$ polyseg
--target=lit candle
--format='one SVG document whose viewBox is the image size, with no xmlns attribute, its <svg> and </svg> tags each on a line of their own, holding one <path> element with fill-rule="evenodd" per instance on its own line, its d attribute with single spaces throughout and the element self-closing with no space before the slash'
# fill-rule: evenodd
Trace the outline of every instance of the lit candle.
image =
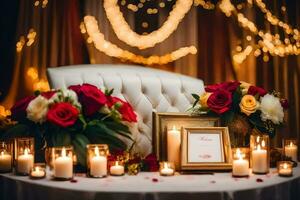
<svg viewBox="0 0 300 200">
<path fill-rule="evenodd" d="M 91 158 L 90 163 L 90 175 L 94 177 L 102 177 L 107 175 L 107 160 L 106 156 L 103 156 L 99 154 L 99 149 L 96 145 L 95 150 L 95 156 Z"/>
<path fill-rule="evenodd" d="M 11 155 L 10 155 L 6 152 L 2 151 L 0 155 L 0 172 L 9 172 L 11 169 L 12 159 Z"/>
<path fill-rule="evenodd" d="M 180 136 L 180 131 L 175 128 L 177 127 L 173 126 L 173 129 L 168 131 L 167 135 L 167 139 L 168 161 L 174 163 L 177 170 L 179 168 L 180 156 L 180 145 L 181 141 Z"/>
<path fill-rule="evenodd" d="M 280 176 L 292 176 L 293 171 L 292 164 L 289 163 L 289 164 L 286 162 L 281 162 L 278 167 L 278 172 Z"/>
<path fill-rule="evenodd" d="M 38 166 L 35 167 L 34 166 L 30 174 L 31 178 L 41 178 L 45 177 L 45 169 L 43 169 Z"/>
<path fill-rule="evenodd" d="M 297 157 L 297 152 L 298 150 L 297 145 L 293 144 L 292 140 L 289 145 L 285 145 L 284 150 L 285 154 L 287 157 L 291 157 L 293 161 L 297 161 L 298 160 Z"/>
<path fill-rule="evenodd" d="M 66 149 L 63 147 L 61 154 L 61 156 L 55 159 L 54 164 L 54 177 L 58 178 L 62 178 L 67 179 L 72 178 L 73 174 L 73 161 L 71 157 L 66 156 Z"/>
<path fill-rule="evenodd" d="M 170 176 L 174 175 L 174 169 L 173 169 L 169 167 L 167 162 L 165 162 L 163 163 L 163 167 L 160 171 L 160 174 L 163 176 Z"/>
<path fill-rule="evenodd" d="M 252 151 L 252 171 L 256 173 L 265 173 L 269 170 L 268 169 L 267 150 L 263 149 L 260 148 L 262 147 L 258 144 L 256 149 Z M 265 144 L 263 140 L 262 143 L 263 148 Z"/>
<path fill-rule="evenodd" d="M 19 155 L 17 159 L 17 173 L 22 174 L 28 174 L 30 173 L 30 169 L 33 167 L 34 161 L 34 157 L 31 153 L 30 155 L 30 150 L 27 148 L 24 149 L 24 153 L 23 155 Z"/>
<path fill-rule="evenodd" d="M 111 166 L 110 169 L 110 174 L 112 175 L 119 176 L 124 175 L 124 166 L 118 164 L 118 161 L 116 161 L 115 165 Z"/>
<path fill-rule="evenodd" d="M 233 160 L 233 170 L 232 172 L 233 176 L 248 176 L 249 174 L 249 161 L 247 159 L 243 159 L 243 153 L 242 155 L 239 149 L 237 149 L 236 156 L 238 159 Z"/>
</svg>

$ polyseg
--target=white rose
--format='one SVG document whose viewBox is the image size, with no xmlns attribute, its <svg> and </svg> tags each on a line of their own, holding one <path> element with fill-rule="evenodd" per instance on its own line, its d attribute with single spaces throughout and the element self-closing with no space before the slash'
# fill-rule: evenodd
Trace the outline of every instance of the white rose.
<svg viewBox="0 0 300 200">
<path fill-rule="evenodd" d="M 260 109 L 262 113 L 261 112 L 261 117 L 263 121 L 270 120 L 275 124 L 280 124 L 280 122 L 283 122 L 284 114 L 284 112 L 280 102 L 280 99 L 272 95 L 268 94 L 264 95 L 266 96 L 261 97 L 261 102 Z"/>
<path fill-rule="evenodd" d="M 27 117 L 30 121 L 31 120 L 36 123 L 42 123 L 46 120 L 46 116 L 48 111 L 48 100 L 44 97 L 40 95 L 30 102 L 26 110 L 27 112 Z"/>
</svg>

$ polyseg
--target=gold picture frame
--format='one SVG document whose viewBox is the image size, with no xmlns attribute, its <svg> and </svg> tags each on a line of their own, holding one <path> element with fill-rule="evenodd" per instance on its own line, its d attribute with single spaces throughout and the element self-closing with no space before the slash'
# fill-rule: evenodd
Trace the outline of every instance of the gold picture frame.
<svg viewBox="0 0 300 200">
<path fill-rule="evenodd" d="M 158 160 L 163 161 L 167 160 L 167 132 L 169 128 L 170 130 L 174 124 L 179 130 L 183 127 L 215 127 L 220 126 L 220 118 L 216 117 L 211 117 L 204 114 L 199 116 L 195 116 L 188 113 L 160 112 L 153 112 L 153 152 L 157 155 Z"/>
<path fill-rule="evenodd" d="M 226 171 L 232 169 L 232 157 L 230 141 L 228 127 L 188 127 L 182 128 L 181 141 L 181 170 L 183 171 L 187 170 L 188 171 L 192 170 L 197 171 L 197 170 L 212 171 L 219 170 Z"/>
</svg>

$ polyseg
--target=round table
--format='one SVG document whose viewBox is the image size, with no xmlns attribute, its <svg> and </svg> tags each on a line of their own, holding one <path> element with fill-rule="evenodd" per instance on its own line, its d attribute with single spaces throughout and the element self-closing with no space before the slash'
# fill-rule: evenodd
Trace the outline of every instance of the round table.
<svg viewBox="0 0 300 200">
<path fill-rule="evenodd" d="M 195 175 L 178 175 L 171 177 L 161 177 L 158 173 L 142 172 L 135 176 L 129 176 L 115 177 L 111 176 L 101 179 L 88 178 L 76 175 L 73 181 L 53 181 L 50 176 L 44 179 L 38 180 L 32 180 L 27 177 L 17 176 L 10 174 L 0 174 L 0 200 L 11 200 L 15 199 L 22 200 L 66 200 L 70 199 L 75 200 L 92 200 L 96 199 L 107 200 L 161 200 L 178 200 L 183 199 L 190 200 L 195 199 L 199 200 L 206 199 L 240 199 L 245 200 L 249 199 L 276 200 L 300 199 L 300 167 L 295 167 L 293 177 L 279 177 L 275 169 L 271 169 L 270 173 L 266 175 L 255 175 L 251 174 L 248 178 L 233 178 L 230 173 L 222 173 Z"/>
</svg>

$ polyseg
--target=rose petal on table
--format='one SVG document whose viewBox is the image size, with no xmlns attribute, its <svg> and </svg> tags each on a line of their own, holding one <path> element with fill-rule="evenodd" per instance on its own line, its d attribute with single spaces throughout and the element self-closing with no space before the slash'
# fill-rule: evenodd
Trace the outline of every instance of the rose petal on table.
<svg viewBox="0 0 300 200">
<path fill-rule="evenodd" d="M 157 182 L 160 181 L 156 178 L 152 178 L 152 182 Z"/>
<path fill-rule="evenodd" d="M 73 183 L 77 183 L 79 181 L 75 179 L 71 179 L 70 182 Z"/>
<path fill-rule="evenodd" d="M 258 179 L 257 177 L 256 182 L 263 182 L 263 179 L 259 178 Z"/>
<path fill-rule="evenodd" d="M 209 182 L 212 184 L 215 184 L 216 182 L 217 181 L 213 180 Z"/>
</svg>

